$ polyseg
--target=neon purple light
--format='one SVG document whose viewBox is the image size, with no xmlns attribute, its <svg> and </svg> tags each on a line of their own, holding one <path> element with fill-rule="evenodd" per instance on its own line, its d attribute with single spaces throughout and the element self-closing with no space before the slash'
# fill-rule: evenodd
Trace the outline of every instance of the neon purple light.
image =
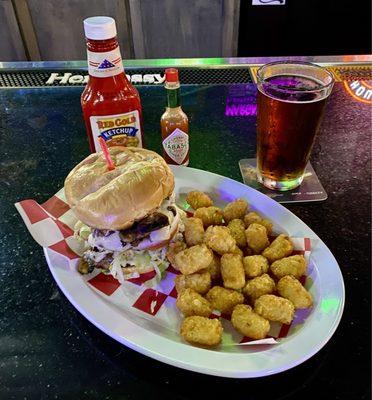
<svg viewBox="0 0 372 400">
<path fill-rule="evenodd" d="M 226 104 L 225 112 L 225 116 L 234 116 L 232 117 L 239 116 L 251 116 L 256 115 L 257 109 L 257 105 L 255 104 Z"/>
<path fill-rule="evenodd" d="M 246 116 L 255 116 L 257 112 L 256 95 L 256 90 L 254 86 L 248 85 L 234 85 L 228 88 L 228 93 L 226 99 L 225 116 L 233 117 Z"/>
</svg>

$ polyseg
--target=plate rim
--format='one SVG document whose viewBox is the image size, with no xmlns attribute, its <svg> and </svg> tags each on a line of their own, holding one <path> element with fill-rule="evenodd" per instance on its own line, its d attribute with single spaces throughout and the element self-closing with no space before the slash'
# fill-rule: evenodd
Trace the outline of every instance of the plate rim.
<svg viewBox="0 0 372 400">
<path fill-rule="evenodd" d="M 74 298 L 74 294 L 69 291 L 58 274 L 58 269 L 53 266 L 49 254 L 52 250 L 47 248 L 43 248 L 45 257 L 50 271 L 58 286 L 69 301 L 81 314 L 100 330 L 118 342 L 144 355 L 176 367 L 210 375 L 232 378 L 253 378 L 267 376 L 279 373 L 293 368 L 309 359 L 323 348 L 332 337 L 340 323 L 343 313 L 345 302 L 345 287 L 342 272 L 334 256 L 330 250 L 319 237 L 309 226 L 293 213 L 282 205 L 269 197 L 253 188 L 233 179 L 211 172 L 189 167 L 175 166 L 171 166 L 172 170 L 177 174 L 177 170 L 186 172 L 191 170 L 195 173 L 202 173 L 209 174 L 220 179 L 225 179 L 234 183 L 241 185 L 246 189 L 254 192 L 259 197 L 264 197 L 273 202 L 292 216 L 312 234 L 312 238 L 318 240 L 317 249 L 321 246 L 328 254 L 332 260 L 339 273 L 339 282 L 342 296 L 341 301 L 333 320 L 325 337 L 319 342 L 305 355 L 274 369 L 269 367 L 255 371 L 233 371 L 216 368 L 206 367 L 201 367 L 187 361 L 173 358 L 163 354 L 142 346 L 124 336 L 110 330 L 106 328 L 104 324 L 97 320 L 97 316 L 88 311 L 80 305 L 78 300 Z M 243 353 L 230 353 L 214 351 L 203 349 L 180 342 L 176 342 L 166 337 L 161 336 L 144 328 L 131 321 L 125 315 L 121 315 L 127 323 L 136 325 L 138 328 L 156 336 L 167 343 L 171 342 L 174 345 L 187 347 L 189 353 L 195 353 L 195 351 L 205 351 L 214 355 L 218 354 L 233 358 L 238 358 Z M 99 303 L 103 303 L 109 309 L 111 309 L 101 298 Z M 265 351 L 258 353 L 250 353 L 250 356 L 267 352 Z M 88 285 L 84 285 L 88 288 L 92 290 Z"/>
</svg>

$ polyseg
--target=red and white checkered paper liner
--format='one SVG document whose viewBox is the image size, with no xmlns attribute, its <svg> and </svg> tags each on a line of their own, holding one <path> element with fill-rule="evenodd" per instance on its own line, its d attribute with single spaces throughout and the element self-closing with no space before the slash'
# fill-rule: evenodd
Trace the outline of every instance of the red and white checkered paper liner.
<svg viewBox="0 0 372 400">
<path fill-rule="evenodd" d="M 110 275 L 105 275 L 97 269 L 87 275 L 81 275 L 81 279 L 87 284 L 99 295 L 120 309 L 128 315 L 128 312 L 143 318 L 147 318 L 165 328 L 178 333 L 182 318 L 175 305 L 177 294 L 174 283 L 174 279 L 178 272 L 170 266 L 164 279 L 154 287 L 149 287 L 145 283 L 155 276 L 155 272 L 146 273 L 137 278 L 131 279 L 122 285 Z M 39 204 L 34 200 L 24 200 L 15 204 L 29 231 L 37 243 L 53 252 L 57 256 L 65 259 L 66 268 L 76 269 L 81 252 L 79 244 L 73 237 L 73 228 L 76 222 L 76 218 L 66 202 L 63 188 L 44 204 Z M 297 310 L 294 320 L 291 325 L 287 325 L 276 323 L 271 323 L 271 329 L 267 338 L 260 341 L 254 341 L 236 332 L 228 321 L 229 317 L 224 315 L 220 315 L 216 312 L 211 317 L 219 317 L 224 327 L 223 346 L 242 344 L 254 345 L 259 344 L 271 344 L 276 343 L 275 339 L 286 337 L 300 326 L 311 310 Z M 302 254 L 309 261 L 312 243 L 311 238 L 295 238 L 291 238 L 295 248 L 294 254 Z M 309 287 L 311 279 L 303 277 L 302 283 Z"/>
</svg>

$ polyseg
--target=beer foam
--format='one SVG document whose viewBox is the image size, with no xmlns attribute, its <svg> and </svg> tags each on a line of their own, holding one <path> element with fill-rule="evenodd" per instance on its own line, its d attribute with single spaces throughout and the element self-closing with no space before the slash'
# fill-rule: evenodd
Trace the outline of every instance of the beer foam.
<svg viewBox="0 0 372 400">
<path fill-rule="evenodd" d="M 257 85 L 259 91 L 266 96 L 274 99 L 280 101 L 292 103 L 310 103 L 320 101 L 327 97 L 327 87 L 319 80 L 302 75 L 288 75 L 280 74 L 282 75 L 273 76 Z"/>
</svg>

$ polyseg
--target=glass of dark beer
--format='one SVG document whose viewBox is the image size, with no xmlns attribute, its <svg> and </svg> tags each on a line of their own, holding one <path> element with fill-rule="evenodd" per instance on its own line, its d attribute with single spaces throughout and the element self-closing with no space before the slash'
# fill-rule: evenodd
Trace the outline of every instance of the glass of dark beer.
<svg viewBox="0 0 372 400">
<path fill-rule="evenodd" d="M 293 189 L 302 183 L 305 168 L 310 156 L 315 137 L 321 121 L 326 101 L 332 89 L 334 81 L 332 74 L 325 69 L 311 63 L 299 62 L 275 62 L 263 66 L 257 71 L 258 103 L 257 130 L 257 180 L 270 189 L 284 191 Z"/>
</svg>

